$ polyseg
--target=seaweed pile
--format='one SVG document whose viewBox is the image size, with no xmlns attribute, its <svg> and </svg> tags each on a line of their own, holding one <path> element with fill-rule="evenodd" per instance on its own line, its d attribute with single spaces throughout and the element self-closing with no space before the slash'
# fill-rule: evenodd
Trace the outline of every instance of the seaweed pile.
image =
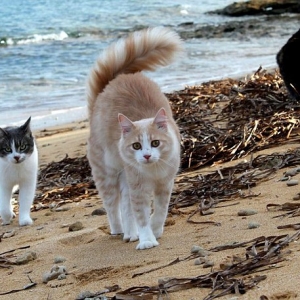
<svg viewBox="0 0 300 300">
<path fill-rule="evenodd" d="M 233 167 L 220 170 L 204 176 L 199 176 L 202 167 L 229 161 L 242 157 L 259 150 L 286 143 L 291 143 L 299 141 L 298 133 L 300 108 L 299 103 L 288 97 L 285 86 L 279 73 L 275 71 L 271 73 L 259 68 L 254 74 L 244 80 L 226 79 L 218 81 L 211 81 L 197 86 L 187 87 L 183 90 L 166 95 L 170 101 L 174 114 L 182 135 L 182 148 L 181 173 L 178 177 L 170 205 L 170 209 L 175 206 L 189 206 L 206 199 L 225 199 L 235 196 L 242 196 L 240 190 L 249 188 L 270 175 L 273 170 L 298 164 L 298 151 L 256 157 L 248 163 L 240 163 Z M 36 197 L 35 203 L 41 203 L 35 209 L 46 208 L 51 201 L 61 201 L 65 199 L 76 201 L 97 194 L 91 175 L 91 171 L 86 156 L 76 158 L 67 157 L 58 162 L 52 162 L 40 171 L 38 186 L 39 192 Z M 184 175 L 193 172 L 193 177 Z"/>
<path fill-rule="evenodd" d="M 275 153 L 268 155 L 253 155 L 256 151 L 280 145 L 299 142 L 298 132 L 300 108 L 298 102 L 289 98 L 282 80 L 277 71 L 270 73 L 260 68 L 251 76 L 242 80 L 229 79 L 208 82 L 197 86 L 187 87 L 183 90 L 167 95 L 173 109 L 175 118 L 180 128 L 182 139 L 182 163 L 181 172 L 177 177 L 169 208 L 170 213 L 176 213 L 177 209 L 195 205 L 196 209 L 188 218 L 187 222 L 198 223 L 191 219 L 196 213 L 207 214 L 212 207 L 217 208 L 219 203 L 237 198 L 255 197 L 251 190 L 257 183 L 270 178 L 280 168 L 300 165 L 300 147 L 281 153 Z M 241 243 L 231 247 L 245 247 L 245 258 L 237 262 L 232 262 L 229 267 L 192 278 L 167 278 L 154 286 L 131 287 L 105 299 L 153 299 L 154 295 L 161 299 L 169 299 L 168 293 L 175 291 L 196 287 L 204 287 L 212 289 L 205 299 L 210 300 L 229 293 L 242 294 L 266 278 L 266 275 L 255 275 L 258 271 L 270 269 L 285 260 L 289 251 L 283 251 L 291 242 L 299 239 L 300 231 L 291 236 L 285 235 L 266 237 L 259 237 L 253 240 Z M 76 158 L 66 157 L 58 162 L 52 162 L 39 172 L 38 191 L 33 209 L 37 210 L 50 207 L 53 202 L 59 205 L 72 201 L 77 201 L 97 194 L 91 175 L 91 171 L 86 156 Z M 243 157 L 250 154 L 250 159 L 246 162 L 239 162 L 232 166 L 220 168 L 205 175 L 200 174 L 204 166 L 216 165 Z M 288 210 L 283 214 L 291 216 L 299 214 L 300 207 L 287 203 L 281 206 L 269 204 L 266 209 Z M 100 295 L 118 291 L 120 287 L 114 286 L 89 297 L 98 300 Z M 195 259 L 196 255 L 190 255 L 181 260 L 177 259 L 166 266 L 186 260 Z M 296 230 L 300 229 L 300 224 L 286 225 Z M 219 251 L 229 249 L 214 247 L 209 251 Z M 260 299 L 269 299 L 262 295 Z"/>
</svg>

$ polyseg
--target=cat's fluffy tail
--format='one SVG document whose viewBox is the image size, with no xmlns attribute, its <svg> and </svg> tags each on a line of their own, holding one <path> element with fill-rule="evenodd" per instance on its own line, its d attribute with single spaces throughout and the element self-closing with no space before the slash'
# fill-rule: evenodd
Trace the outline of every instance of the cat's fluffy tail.
<svg viewBox="0 0 300 300">
<path fill-rule="evenodd" d="M 105 50 L 98 59 L 90 74 L 88 81 L 88 88 L 87 95 L 89 115 L 91 114 L 98 95 L 102 92 L 106 85 L 120 74 L 125 74 L 138 72 L 144 70 L 153 70 L 158 66 L 164 66 L 170 64 L 176 54 L 182 50 L 182 43 L 180 37 L 174 32 L 169 29 L 161 27 L 156 27 L 135 32 L 124 39 L 120 39 Z"/>
</svg>

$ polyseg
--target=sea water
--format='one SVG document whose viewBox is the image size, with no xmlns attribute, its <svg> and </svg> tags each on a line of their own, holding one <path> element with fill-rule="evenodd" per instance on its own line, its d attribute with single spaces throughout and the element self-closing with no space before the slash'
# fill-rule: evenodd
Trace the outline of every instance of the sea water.
<svg viewBox="0 0 300 300">
<path fill-rule="evenodd" d="M 232 18 L 208 14 L 206 12 L 224 7 L 233 2 L 228 0 L 208 1 L 138 0 L 80 0 L 37 0 L 33 1 L 15 0 L 1 0 L 0 13 L 0 126 L 19 125 L 31 115 L 33 129 L 42 129 L 46 127 L 87 118 L 85 92 L 88 73 L 101 51 L 113 41 L 133 30 L 149 26 L 170 26 L 176 31 L 180 24 L 190 22 L 206 25 L 216 25 L 232 20 Z M 229 38 L 193 39 L 185 40 L 185 54 L 170 66 L 161 68 L 154 72 L 147 72 L 148 76 L 155 80 L 165 92 L 182 89 L 187 85 L 197 84 L 214 79 L 241 76 L 254 71 L 260 66 L 267 68 L 276 66 L 275 55 L 289 37 L 271 36 L 262 38 L 228 39 Z"/>
</svg>

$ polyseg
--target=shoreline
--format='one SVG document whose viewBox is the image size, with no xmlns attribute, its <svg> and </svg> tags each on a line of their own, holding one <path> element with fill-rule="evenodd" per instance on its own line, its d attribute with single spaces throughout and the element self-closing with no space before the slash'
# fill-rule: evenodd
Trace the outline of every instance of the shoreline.
<svg viewBox="0 0 300 300">
<path fill-rule="evenodd" d="M 32 119 L 31 124 L 31 129 L 34 131 L 38 131 L 58 126 L 62 126 L 77 122 L 83 121 L 87 119 L 87 106 L 80 106 L 78 107 L 73 107 L 65 109 L 59 109 L 50 111 L 46 111 L 42 114 L 37 114 L 36 112 L 32 114 L 28 113 L 21 119 L 16 119 L 19 117 L 14 117 L 14 119 L 8 123 L 0 125 L 0 127 L 13 126 L 19 126 L 23 124 L 28 118 L 31 114 Z M 239 70 L 235 72 L 223 76 L 209 77 L 200 81 L 196 82 L 193 79 L 186 83 L 175 83 L 172 85 L 161 87 L 162 92 L 167 93 L 171 93 L 185 89 L 185 87 L 189 86 L 195 86 L 212 81 L 216 81 L 223 80 L 228 78 L 235 79 L 243 79 L 248 76 L 254 73 L 259 67 L 259 65 L 256 67 L 249 67 L 248 71 L 242 70 L 244 71 Z M 275 70 L 278 66 L 275 64 L 271 64 L 262 67 L 266 70 Z M 145 75 L 150 77 L 155 82 L 155 77 L 150 74 L 154 72 L 145 72 Z M 13 118 L 9 117 L 10 121 Z"/>
</svg>

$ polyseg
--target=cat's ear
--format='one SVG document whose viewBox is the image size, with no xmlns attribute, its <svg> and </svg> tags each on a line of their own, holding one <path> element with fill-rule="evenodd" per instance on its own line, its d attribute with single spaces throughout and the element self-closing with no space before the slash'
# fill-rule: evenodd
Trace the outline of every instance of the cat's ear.
<svg viewBox="0 0 300 300">
<path fill-rule="evenodd" d="M 118 119 L 120 126 L 122 130 L 122 133 L 125 135 L 129 133 L 133 128 L 135 126 L 131 120 L 124 115 L 119 113 L 118 115 Z"/>
<path fill-rule="evenodd" d="M 3 136 L 7 136 L 8 134 L 6 130 L 1 128 L 0 129 L 0 137 Z"/>
<path fill-rule="evenodd" d="M 23 130 L 25 132 L 30 132 L 30 125 L 31 117 L 29 117 L 27 121 L 20 127 L 22 131 Z"/>
<path fill-rule="evenodd" d="M 158 129 L 167 130 L 167 119 L 166 112 L 164 108 L 161 108 L 157 113 L 154 119 L 153 124 L 156 124 Z"/>
</svg>

